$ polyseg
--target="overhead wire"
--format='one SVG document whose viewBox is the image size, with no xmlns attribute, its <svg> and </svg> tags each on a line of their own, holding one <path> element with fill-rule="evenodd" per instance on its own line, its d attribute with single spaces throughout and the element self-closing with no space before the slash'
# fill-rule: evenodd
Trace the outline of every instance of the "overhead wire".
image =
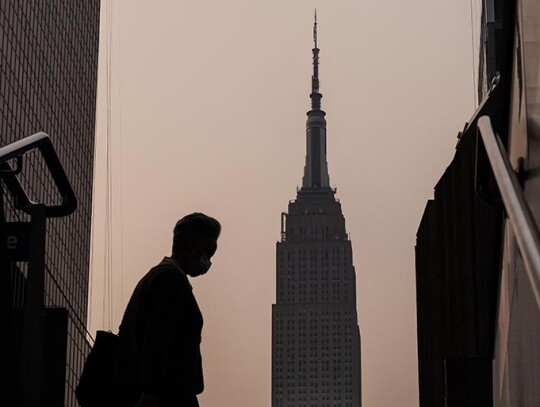
<svg viewBox="0 0 540 407">
<path fill-rule="evenodd" d="M 106 325 L 108 304 L 108 279 L 107 275 L 108 265 L 108 224 L 109 210 L 107 204 L 108 200 L 109 182 L 108 176 L 109 172 L 109 158 L 108 160 L 111 119 L 111 20 L 111 12 L 110 3 L 112 0 L 103 1 L 103 21 L 105 22 L 104 37 L 105 51 L 104 49 L 105 66 L 103 70 L 105 78 L 105 84 L 104 89 L 106 106 L 105 123 L 105 152 L 100 150 L 101 137 L 98 137 L 99 132 L 99 128 L 96 128 L 94 158 L 94 183 L 94 192 L 92 202 L 92 211 L 93 227 L 91 239 L 91 248 L 90 269 L 92 273 L 91 281 L 89 279 L 89 297 L 90 301 L 94 300 L 94 287 L 97 277 L 103 277 L 103 286 L 99 285 L 101 293 L 101 319 L 100 323 L 102 329 Z M 98 195 L 97 191 L 101 191 L 96 169 L 102 161 L 101 157 L 104 152 L 105 156 L 106 171 L 105 178 L 105 217 L 103 221 L 105 239 L 102 241 L 96 238 L 96 234 L 100 233 L 100 229 L 95 220 L 97 216 L 97 199 Z M 105 242 L 104 246 L 102 275 L 98 275 L 97 270 L 97 247 L 103 242 Z M 90 302 L 88 313 L 88 321 L 89 325 L 93 325 L 94 307 Z"/>
<path fill-rule="evenodd" d="M 122 48 L 121 41 L 121 18 L 120 18 L 119 9 L 117 13 L 118 37 L 118 90 L 119 124 L 119 170 L 119 192 L 120 200 L 119 204 L 120 212 L 120 287 L 120 298 L 123 304 L 124 286 L 123 278 L 124 272 L 124 255 L 123 224 L 123 148 L 122 123 L 122 106 L 121 99 L 122 101 L 121 62 L 121 57 L 120 52 Z"/>
<path fill-rule="evenodd" d="M 113 19 L 112 0 L 107 1 L 107 30 L 106 53 L 106 105 L 107 109 L 106 118 L 106 175 L 105 204 L 105 234 L 104 273 L 104 291 L 102 308 L 104 325 L 110 330 L 112 326 L 112 254 L 113 256 L 112 241 L 112 190 L 113 186 L 112 171 L 112 69 L 112 48 L 113 44 L 112 25 Z"/>
<path fill-rule="evenodd" d="M 472 64 L 473 86 L 473 96 L 474 110 L 478 105 L 478 98 L 477 81 L 477 77 L 475 57 L 475 26 L 473 14 L 473 1 L 475 0 L 470 0 L 470 11 L 471 33 L 471 42 Z"/>
<path fill-rule="evenodd" d="M 110 331 L 114 320 L 115 305 L 118 300 L 123 301 L 123 270 L 124 266 L 123 255 L 123 190 L 122 183 L 123 173 L 122 136 L 122 113 L 120 75 L 120 59 L 118 55 L 118 66 L 116 73 L 118 84 L 117 106 L 113 103 L 114 97 L 115 71 L 114 67 L 115 33 L 117 29 L 118 40 L 118 50 L 120 50 L 120 32 L 119 19 L 117 14 L 119 7 L 118 2 L 109 0 L 108 17 L 107 79 L 107 151 L 106 214 L 106 237 L 105 241 L 106 263 L 105 280 L 106 290 L 106 296 L 108 303 L 106 309 L 107 325 Z M 117 226 L 119 230 L 119 253 L 114 249 L 117 242 L 115 232 Z M 118 276 L 119 284 L 119 296 L 115 297 L 115 276 Z M 115 107 L 119 113 L 117 130 L 115 125 L 114 115 Z M 119 269 L 115 273 L 115 260 L 119 259 Z M 117 150 L 115 147 L 114 134 L 118 134 Z M 115 206 L 115 199 L 118 195 L 119 201 Z M 115 177 L 115 169 L 118 169 L 118 176 Z M 118 167 L 114 166 L 115 161 L 119 162 Z"/>
<path fill-rule="evenodd" d="M 122 112 L 120 86 L 118 96 L 119 119 L 118 142 L 118 151 L 113 147 L 114 121 L 113 91 L 114 79 L 113 59 L 115 23 L 119 16 L 114 17 L 114 0 L 109 0 L 104 3 L 104 19 L 105 24 L 104 35 L 105 51 L 104 49 L 105 66 L 103 70 L 105 78 L 105 84 L 104 88 L 106 109 L 104 151 L 96 150 L 94 160 L 94 169 L 99 165 L 101 156 L 105 155 L 105 190 L 103 228 L 104 237 L 103 242 L 103 259 L 101 301 L 101 320 L 102 328 L 111 330 L 114 318 L 115 301 L 123 301 L 123 271 L 124 265 L 123 254 L 124 250 L 123 233 L 123 218 L 122 211 L 123 203 L 122 180 L 123 176 L 122 141 Z M 117 186 L 119 190 L 119 215 L 120 265 L 118 273 L 114 273 L 115 247 L 114 233 L 116 216 L 114 201 Z M 94 230 L 91 243 L 91 250 L 90 269 L 95 272 L 96 247 L 100 243 L 95 239 L 96 231 Z M 118 169 L 119 186 L 115 185 L 114 157 L 115 153 L 120 156 Z M 114 279 L 115 274 L 119 275 L 119 298 L 115 298 Z M 89 298 L 93 300 L 95 293 L 92 278 L 89 285 Z M 93 321 L 93 307 L 89 306 L 88 319 L 90 325 Z M 92 217 L 96 216 L 96 200 L 95 197 L 92 201 Z M 118 47 L 120 50 L 120 27 L 118 27 Z M 118 61 L 118 74 L 120 69 Z M 96 170 L 93 175 L 96 177 Z"/>
</svg>

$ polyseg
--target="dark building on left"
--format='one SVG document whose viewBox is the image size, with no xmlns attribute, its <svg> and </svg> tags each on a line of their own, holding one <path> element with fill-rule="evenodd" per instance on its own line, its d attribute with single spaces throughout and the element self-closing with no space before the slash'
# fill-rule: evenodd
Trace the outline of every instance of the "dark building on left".
<svg viewBox="0 0 540 407">
<path fill-rule="evenodd" d="M 21 0 L 0 1 L 0 148 L 36 133 L 43 132 L 49 135 L 77 198 L 77 211 L 66 217 L 48 219 L 46 231 L 44 302 L 45 310 L 42 399 L 39 403 L 44 406 L 77 406 L 74 390 L 89 348 L 86 330 L 88 298 L 94 147 L 97 82 L 100 0 L 71 1 Z M 23 261 L 11 261 L 4 256 L 0 262 L 3 332 L 7 334 L 9 346 L 2 351 L 2 368 L 9 392 L 2 394 L 2 405 L 29 405 L 27 396 L 32 389 L 25 385 L 20 366 L 23 354 L 24 337 L 21 318 L 24 312 L 28 265 Z M 21 173 L 16 176 L 33 201 L 48 204 L 61 200 L 41 155 L 33 151 L 25 155 Z M 29 220 L 29 216 L 16 208 L 16 203 L 2 181 L 2 215 L 0 219 L 0 228 L 8 222 L 24 222 Z"/>
</svg>

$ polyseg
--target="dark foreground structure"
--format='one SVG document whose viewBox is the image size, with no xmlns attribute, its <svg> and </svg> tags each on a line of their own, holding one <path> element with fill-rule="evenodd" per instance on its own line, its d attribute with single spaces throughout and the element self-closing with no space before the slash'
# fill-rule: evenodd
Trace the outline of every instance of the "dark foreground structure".
<svg viewBox="0 0 540 407">
<path fill-rule="evenodd" d="M 483 2 L 479 59 L 479 107 L 458 137 L 455 156 L 435 187 L 434 199 L 428 202 L 417 233 L 416 261 L 419 385 L 421 406 L 476 406 L 535 406 L 540 404 L 540 394 L 537 389 L 540 378 L 540 245 L 538 229 L 540 222 L 540 82 L 540 3 L 535 0 L 496 0 Z"/>
<path fill-rule="evenodd" d="M 360 334 L 357 320 L 356 301 L 356 280 L 351 242 L 346 231 L 345 222 L 340 203 L 335 197 L 335 190 L 330 187 L 326 156 L 326 127 L 325 112 L 321 110 L 318 71 L 318 53 L 315 22 L 314 73 L 312 78 L 311 109 L 308 113 L 306 129 L 307 147 L 306 162 L 302 186 L 298 191 L 296 200 L 289 203 L 288 213 L 282 213 L 281 241 L 276 244 L 276 277 L 277 297 L 272 309 L 272 407 L 319 406 L 361 406 Z"/>
<path fill-rule="evenodd" d="M 77 210 L 68 217 L 48 219 L 46 233 L 44 297 L 45 306 L 42 361 L 24 359 L 30 356 L 22 352 L 36 339 L 25 337 L 28 327 L 22 323 L 26 305 L 28 265 L 24 256 L 5 255 L 13 245 L 12 230 L 7 222 L 28 222 L 31 218 L 16 206 L 3 177 L 0 228 L 2 257 L 0 267 L 3 332 L 8 345 L 3 347 L 1 368 L 3 377 L 8 379 L 7 393 L 2 394 L 2 406 L 77 406 L 74 391 L 89 346 L 86 337 L 94 148 L 100 0 L 73 1 L 0 1 L 0 148 L 39 132 L 45 132 L 50 136 L 78 200 Z M 62 200 L 41 155 L 35 150 L 25 155 L 19 180 L 32 201 L 46 205 L 57 204 Z M 41 380 L 41 389 L 35 389 L 27 379 L 29 374 Z M 41 373 L 25 371 L 22 364 L 35 366 Z M 43 397 L 35 396 L 40 391 Z"/>
</svg>

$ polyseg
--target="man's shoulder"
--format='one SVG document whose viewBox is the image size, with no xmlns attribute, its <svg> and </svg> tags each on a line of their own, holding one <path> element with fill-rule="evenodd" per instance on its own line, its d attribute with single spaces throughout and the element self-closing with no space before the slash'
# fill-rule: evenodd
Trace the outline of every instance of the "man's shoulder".
<svg viewBox="0 0 540 407">
<path fill-rule="evenodd" d="M 170 257 L 165 257 L 153 268 L 164 268 L 177 270 L 183 274 L 185 274 L 183 270 L 181 268 L 177 261 Z"/>
<path fill-rule="evenodd" d="M 178 289 L 187 288 L 191 289 L 191 285 L 186 275 L 176 263 L 171 259 L 165 258 L 159 263 L 153 267 L 152 267 L 145 277 L 148 279 L 148 283 L 152 285 L 156 284 L 163 285 L 172 284 L 178 288 Z"/>
</svg>

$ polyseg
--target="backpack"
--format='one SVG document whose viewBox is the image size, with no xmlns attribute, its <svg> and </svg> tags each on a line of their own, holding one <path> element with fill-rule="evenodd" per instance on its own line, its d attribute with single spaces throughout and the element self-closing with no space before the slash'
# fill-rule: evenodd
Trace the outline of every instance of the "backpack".
<svg viewBox="0 0 540 407">
<path fill-rule="evenodd" d="M 81 407 L 101 407 L 113 404 L 114 396 L 114 384 L 115 358 L 118 339 L 118 335 L 110 331 L 97 330 L 95 341 L 87 357 L 77 386 L 75 392 L 76 397 Z"/>
</svg>

